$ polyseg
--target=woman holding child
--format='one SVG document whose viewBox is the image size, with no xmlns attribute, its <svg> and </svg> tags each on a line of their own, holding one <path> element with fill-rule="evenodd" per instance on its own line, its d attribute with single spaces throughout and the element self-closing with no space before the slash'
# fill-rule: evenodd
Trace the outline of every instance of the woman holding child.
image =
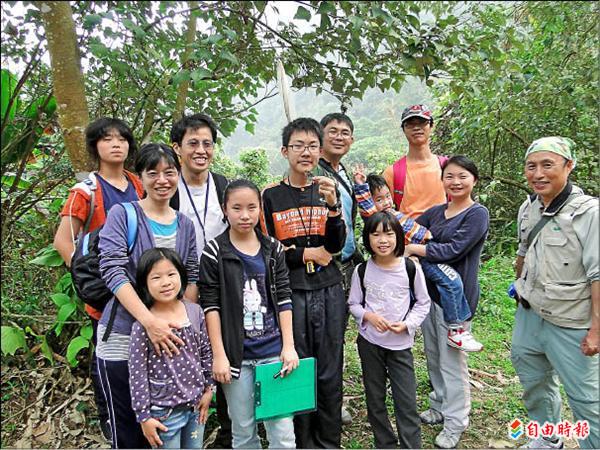
<svg viewBox="0 0 600 450">
<path fill-rule="evenodd" d="M 478 278 L 480 257 L 489 226 L 489 213 L 485 207 L 473 200 L 472 191 L 479 178 L 477 166 L 469 159 L 459 155 L 451 158 L 442 170 L 442 180 L 445 192 L 452 198 L 448 203 L 435 206 L 427 210 L 417 219 L 418 223 L 428 228 L 434 237 L 425 244 L 410 244 L 405 248 L 408 254 L 417 255 L 432 263 L 445 263 L 454 269 L 461 276 L 472 317 L 475 312 L 480 294 Z M 461 434 L 468 427 L 470 407 L 470 389 L 466 354 L 447 345 L 448 333 L 448 325 L 444 320 L 443 311 L 435 297 L 436 289 L 429 290 L 434 302 L 430 313 L 422 325 L 429 375 L 433 390 L 430 394 L 430 409 L 421 414 L 421 421 L 427 424 L 445 423 L 442 432 L 436 437 L 435 444 L 441 448 L 454 448 L 460 439 Z M 469 322 L 464 327 L 468 330 Z"/>
<path fill-rule="evenodd" d="M 169 202 L 176 190 L 179 177 L 179 162 L 173 150 L 164 144 L 145 144 L 136 156 L 135 169 L 141 179 L 146 195 L 142 200 L 131 203 L 137 218 L 136 237 L 128 249 L 128 214 L 125 205 L 116 205 L 110 210 L 104 226 L 100 233 L 99 248 L 101 253 L 100 271 L 106 284 L 114 294 L 114 298 L 106 305 L 98 327 L 98 344 L 96 350 L 101 383 L 108 407 L 114 448 L 146 448 L 149 443 L 156 442 L 156 432 L 167 431 L 164 425 L 153 431 L 142 430 L 132 406 L 130 391 L 130 344 L 133 323 L 137 320 L 145 331 L 157 354 L 178 355 L 183 341 L 178 330 L 184 325 L 177 321 L 167 320 L 156 315 L 144 304 L 135 289 L 136 271 L 140 258 L 145 251 L 157 247 L 172 249 L 179 255 L 186 271 L 187 285 L 182 287 L 185 299 L 197 302 L 198 262 L 194 226 L 190 219 L 169 207 Z"/>
</svg>

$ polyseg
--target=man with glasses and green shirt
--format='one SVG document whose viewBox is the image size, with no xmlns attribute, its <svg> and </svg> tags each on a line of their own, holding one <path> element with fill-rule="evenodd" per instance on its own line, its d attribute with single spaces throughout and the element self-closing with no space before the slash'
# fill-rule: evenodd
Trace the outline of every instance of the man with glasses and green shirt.
<svg viewBox="0 0 600 450">
<path fill-rule="evenodd" d="M 346 296 L 349 292 L 351 279 L 355 265 L 363 259 L 358 251 L 354 233 L 355 222 L 357 213 L 357 204 L 354 194 L 354 185 L 352 181 L 352 175 L 341 162 L 342 158 L 348 153 L 354 140 L 353 134 L 354 128 L 353 123 L 349 117 L 342 113 L 330 113 L 323 117 L 320 122 L 323 132 L 323 151 L 314 175 L 322 175 L 331 177 L 337 182 L 342 206 L 342 213 L 346 226 L 346 240 L 340 254 L 336 255 L 337 262 L 339 262 L 343 277 L 343 285 Z"/>
<path fill-rule="evenodd" d="M 352 181 L 352 175 L 346 168 L 341 160 L 349 151 L 354 141 L 353 133 L 354 127 L 352 120 L 344 113 L 331 113 L 324 116 L 320 122 L 323 132 L 323 145 L 322 154 L 314 174 L 328 176 L 336 180 L 339 191 L 343 217 L 346 227 L 346 240 L 341 252 L 334 257 L 342 272 L 342 284 L 347 299 L 350 289 L 351 279 L 355 266 L 363 260 L 362 256 L 358 250 L 354 230 L 357 213 L 357 204 L 354 194 L 354 185 Z M 351 424 L 352 418 L 346 408 L 342 408 L 342 424 Z"/>
<path fill-rule="evenodd" d="M 173 209 L 180 211 L 192 220 L 195 228 L 197 246 L 199 260 L 207 242 L 219 235 L 226 229 L 226 225 L 221 207 L 223 200 L 223 194 L 228 181 L 224 176 L 210 171 L 217 135 L 217 127 L 213 120 L 205 114 L 194 114 L 188 116 L 184 116 L 173 125 L 170 134 L 172 146 L 180 159 L 181 165 L 181 172 L 177 191 L 171 200 L 170 205 Z M 221 429 L 211 447 L 215 448 L 231 448 L 231 424 L 227 412 L 227 405 L 220 384 L 217 390 L 217 416 Z"/>
</svg>

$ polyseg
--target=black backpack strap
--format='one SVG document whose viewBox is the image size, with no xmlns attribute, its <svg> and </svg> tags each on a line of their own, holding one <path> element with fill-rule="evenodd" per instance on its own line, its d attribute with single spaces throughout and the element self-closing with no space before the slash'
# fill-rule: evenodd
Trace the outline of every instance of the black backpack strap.
<svg viewBox="0 0 600 450">
<path fill-rule="evenodd" d="M 179 194 L 179 190 L 177 189 L 175 193 L 169 202 L 169 206 L 175 210 L 178 211 L 180 206 Z"/>
<path fill-rule="evenodd" d="M 406 257 L 404 258 L 405 262 L 406 270 L 409 280 L 409 289 L 410 301 L 408 310 L 406 314 L 402 320 L 404 321 L 416 302 L 415 292 L 414 288 L 414 284 L 416 273 L 416 266 L 414 262 L 410 258 Z"/>
<path fill-rule="evenodd" d="M 102 337 L 102 341 L 105 342 L 107 341 L 110 334 L 112 330 L 117 310 L 117 305 L 118 301 L 116 300 L 115 300 L 112 305 L 107 326 L 104 333 Z"/>
<path fill-rule="evenodd" d="M 362 297 L 361 304 L 363 308 L 365 307 L 366 299 L 366 288 L 364 282 L 365 275 L 366 269 L 366 261 L 361 263 L 357 265 L 357 270 L 359 278 L 361 291 L 362 293 Z"/>
<path fill-rule="evenodd" d="M 228 182 L 227 178 L 222 175 L 215 173 L 211 172 L 213 179 L 215 183 L 216 191 L 219 199 L 219 203 L 223 205 L 224 195 L 224 191 L 228 184 Z"/>
</svg>

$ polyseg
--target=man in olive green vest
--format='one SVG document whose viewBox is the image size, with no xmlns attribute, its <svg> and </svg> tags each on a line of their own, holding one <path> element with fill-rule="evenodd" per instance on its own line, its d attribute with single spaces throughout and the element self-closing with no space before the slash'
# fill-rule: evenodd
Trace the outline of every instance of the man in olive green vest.
<svg viewBox="0 0 600 450">
<path fill-rule="evenodd" d="M 570 183 L 569 176 L 575 165 L 574 142 L 568 138 L 548 137 L 535 140 L 526 152 L 525 173 L 528 182 L 534 193 L 521 206 L 518 217 L 519 242 L 516 289 L 518 303 L 513 334 L 511 358 L 524 390 L 523 398 L 530 419 L 538 422 L 540 427 L 547 422 L 555 425 L 561 422 L 559 380 L 563 385 L 576 422 L 588 421 L 589 435 L 579 441 L 580 448 L 600 448 L 599 425 L 599 381 L 600 319 L 599 216 L 598 199 L 585 195 L 581 189 Z M 556 436 L 533 438 L 525 447 L 534 448 L 563 448 L 562 440 Z"/>
</svg>

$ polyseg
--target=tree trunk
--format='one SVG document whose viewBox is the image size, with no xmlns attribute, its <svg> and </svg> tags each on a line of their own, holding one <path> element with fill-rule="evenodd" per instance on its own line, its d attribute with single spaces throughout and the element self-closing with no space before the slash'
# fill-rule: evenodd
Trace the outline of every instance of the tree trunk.
<svg viewBox="0 0 600 450">
<path fill-rule="evenodd" d="M 196 17 L 194 14 L 194 10 L 198 8 L 198 1 L 190 1 L 188 4 L 191 11 L 189 16 L 186 37 L 186 46 L 181 59 L 183 69 L 188 67 L 189 58 L 192 50 L 191 44 L 194 42 L 196 34 Z M 189 81 L 185 80 L 179 84 L 178 89 L 176 103 L 173 115 L 173 122 L 175 122 L 181 118 L 185 111 L 185 107 L 189 85 Z"/>
<path fill-rule="evenodd" d="M 87 172 L 93 169 L 93 164 L 86 150 L 85 139 L 85 129 L 89 121 L 89 116 L 80 57 L 72 11 L 68 1 L 37 1 L 36 5 L 41 11 L 47 39 L 52 71 L 54 90 L 58 106 L 59 120 L 62 130 L 66 149 L 78 180 Z"/>
</svg>

